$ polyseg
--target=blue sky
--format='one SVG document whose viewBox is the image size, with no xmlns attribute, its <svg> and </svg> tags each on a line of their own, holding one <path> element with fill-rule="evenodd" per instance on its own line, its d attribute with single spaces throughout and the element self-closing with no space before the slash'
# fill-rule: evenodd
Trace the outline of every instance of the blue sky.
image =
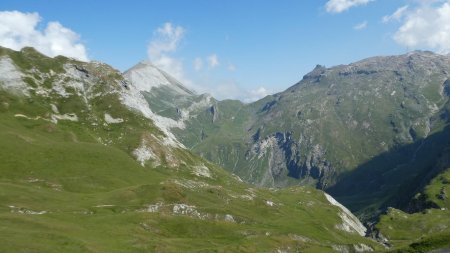
<svg viewBox="0 0 450 253">
<path fill-rule="evenodd" d="M 291 1 L 245 0 L 209 1 L 205 0 L 185 1 L 180 0 L 150 1 L 99 1 L 1 0 L 0 5 L 0 45 L 16 48 L 30 44 L 50 56 L 59 53 L 74 57 L 105 62 L 120 70 L 124 71 L 140 61 L 148 58 L 189 86 L 200 92 L 209 92 L 219 98 L 237 98 L 248 102 L 269 93 L 279 92 L 296 83 L 317 64 L 328 66 L 346 64 L 371 56 L 401 54 L 413 49 L 426 49 L 449 54 L 450 36 L 450 0 L 299 0 Z M 49 22 L 58 23 L 50 29 Z M 13 16 L 10 11 L 19 11 Z"/>
</svg>

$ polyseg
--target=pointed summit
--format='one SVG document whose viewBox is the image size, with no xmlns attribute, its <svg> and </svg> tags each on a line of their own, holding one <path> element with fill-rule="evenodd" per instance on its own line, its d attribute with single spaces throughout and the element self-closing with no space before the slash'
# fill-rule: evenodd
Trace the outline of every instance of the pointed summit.
<svg viewBox="0 0 450 253">
<path fill-rule="evenodd" d="M 154 88 L 165 87 L 163 88 L 169 89 L 173 93 L 182 96 L 191 96 L 195 94 L 195 93 L 184 86 L 177 80 L 173 77 L 164 71 L 160 69 L 154 65 L 149 61 L 142 61 L 137 64 L 128 70 L 124 72 L 124 76 L 132 83 L 134 84 L 136 88 L 142 91 L 150 92 Z"/>
</svg>

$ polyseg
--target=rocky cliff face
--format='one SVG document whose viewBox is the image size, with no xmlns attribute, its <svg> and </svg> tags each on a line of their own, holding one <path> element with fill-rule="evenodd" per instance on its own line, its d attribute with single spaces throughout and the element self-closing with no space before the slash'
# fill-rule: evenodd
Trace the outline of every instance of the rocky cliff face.
<svg viewBox="0 0 450 253">
<path fill-rule="evenodd" d="M 266 137 L 262 140 L 256 140 L 252 145 L 250 150 L 247 154 L 246 159 L 251 160 L 267 157 L 268 160 L 266 173 L 260 183 L 261 185 L 272 186 L 285 186 L 283 180 L 286 176 L 301 180 L 308 178 L 318 181 L 317 187 L 324 188 L 324 179 L 333 173 L 333 169 L 325 159 L 325 151 L 319 144 L 305 143 L 306 138 L 294 139 L 292 132 L 283 133 L 277 132 Z M 306 146 L 312 151 L 305 154 L 301 149 Z"/>
<path fill-rule="evenodd" d="M 444 91 L 449 73 L 449 57 L 423 52 L 417 52 L 395 57 L 376 57 L 345 66 L 339 66 L 327 69 L 319 65 L 300 82 L 284 92 L 274 95 L 272 99 L 260 105 L 255 104 L 259 109 L 259 114 L 255 125 L 261 125 L 265 128 L 260 135 L 269 134 L 275 130 L 286 130 L 298 144 L 296 150 L 302 150 L 299 163 L 292 159 L 286 164 L 297 163 L 299 172 L 309 168 L 309 160 L 319 167 L 331 167 L 335 170 L 329 170 L 318 177 L 325 178 L 326 174 L 335 171 L 339 173 L 350 170 L 377 155 L 427 137 L 440 120 L 435 118 L 445 106 L 448 98 Z M 335 184 L 332 180 L 327 184 Z"/>
</svg>

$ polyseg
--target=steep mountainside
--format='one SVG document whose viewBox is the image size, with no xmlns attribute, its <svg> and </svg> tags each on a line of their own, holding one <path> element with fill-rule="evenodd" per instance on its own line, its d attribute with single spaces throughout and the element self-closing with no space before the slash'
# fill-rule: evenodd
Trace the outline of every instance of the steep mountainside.
<svg viewBox="0 0 450 253">
<path fill-rule="evenodd" d="M 183 125 L 170 129 L 184 145 L 205 158 L 218 164 L 238 175 L 246 181 L 265 186 L 282 187 L 293 185 L 313 185 L 321 189 L 326 189 L 353 210 L 370 214 L 383 207 L 405 205 L 427 177 L 429 169 L 450 140 L 450 132 L 447 126 L 450 89 L 450 57 L 427 52 L 416 51 L 404 55 L 370 58 L 355 63 L 328 68 L 318 66 L 298 83 L 287 90 L 251 104 L 243 104 L 237 101 L 212 101 L 203 105 L 203 109 L 185 118 Z M 175 109 L 182 111 L 182 106 Z"/>
<path fill-rule="evenodd" d="M 154 86 L 141 86 L 133 74 L 123 77 L 119 72 L 104 64 L 94 62 L 86 63 L 62 57 L 49 58 L 30 48 L 25 48 L 19 52 L 0 47 L 0 195 L 0 252 L 298 252 L 367 251 L 384 249 L 377 242 L 364 237 L 366 229 L 349 211 L 323 192 L 309 187 L 293 187 L 280 190 L 251 187 L 235 176 L 184 149 L 170 131 L 170 124 L 178 120 L 169 121 L 150 110 L 147 100 L 152 100 L 146 92 L 153 90 Z M 176 86 L 167 86 L 186 96 L 191 96 L 190 92 Z"/>
<path fill-rule="evenodd" d="M 450 202 L 448 198 L 448 184 L 450 184 L 450 150 L 447 146 L 440 154 L 434 165 L 429 168 L 428 173 L 421 181 L 421 185 L 415 185 L 418 190 L 417 194 L 412 198 L 403 210 L 390 207 L 383 213 L 379 216 L 377 222 L 371 225 L 368 234 L 389 246 L 391 251 L 396 252 L 434 252 L 433 249 L 440 248 L 442 249 L 436 252 L 446 252 L 450 250 Z"/>
</svg>

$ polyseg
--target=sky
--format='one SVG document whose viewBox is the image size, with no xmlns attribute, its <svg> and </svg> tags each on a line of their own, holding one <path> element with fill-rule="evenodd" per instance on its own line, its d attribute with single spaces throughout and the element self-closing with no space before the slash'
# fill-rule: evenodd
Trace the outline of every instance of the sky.
<svg viewBox="0 0 450 253">
<path fill-rule="evenodd" d="M 103 1 L 33 0 L 1 0 L 0 5 L 0 45 L 17 50 L 25 46 L 32 46 L 48 56 L 64 55 L 86 61 L 93 60 L 107 63 L 121 71 L 125 71 L 142 60 L 148 60 L 175 77 L 188 87 L 200 93 L 208 92 L 218 99 L 239 99 L 245 102 L 251 102 L 270 94 L 282 91 L 295 84 L 318 64 L 330 67 L 341 64 L 347 64 L 372 56 L 402 54 L 412 50 L 429 50 L 443 54 L 450 54 L 450 0 L 244 0 L 225 0 L 221 1 L 199 0 L 122 1 L 116 0 Z"/>
</svg>

